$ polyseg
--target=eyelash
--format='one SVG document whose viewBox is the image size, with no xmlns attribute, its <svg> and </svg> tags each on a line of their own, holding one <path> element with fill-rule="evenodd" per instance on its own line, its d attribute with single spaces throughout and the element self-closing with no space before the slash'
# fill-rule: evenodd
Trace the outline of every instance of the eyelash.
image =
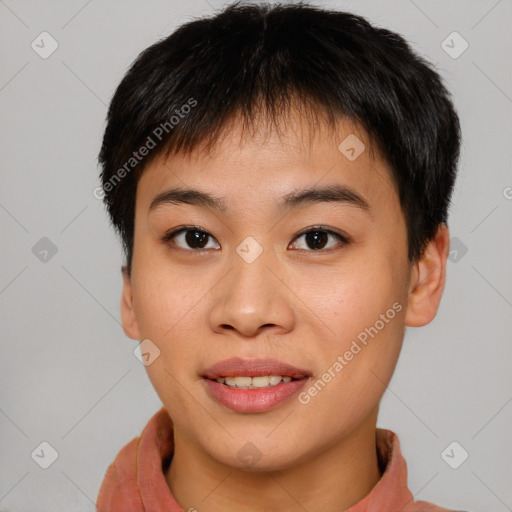
<svg viewBox="0 0 512 512">
<path fill-rule="evenodd" d="M 343 246 L 349 244 L 351 240 L 347 236 L 322 226 L 313 226 L 297 234 L 293 241 L 297 240 L 299 238 L 312 232 L 322 232 L 334 236 Z M 184 232 L 191 231 L 195 231 L 203 233 L 216 240 L 212 235 L 200 227 L 191 225 L 192 226 L 185 226 L 171 231 L 163 235 L 160 240 L 164 243 L 168 244 L 171 240 L 173 238 Z M 329 253 L 335 250 L 340 250 L 336 247 L 332 247 L 328 249 L 321 249 L 315 250 L 311 249 L 307 250 L 303 249 L 298 249 L 306 252 L 325 253 Z M 176 244 L 172 243 L 176 248 L 184 251 L 197 253 L 208 250 L 210 249 L 186 249 L 176 246 Z"/>
</svg>

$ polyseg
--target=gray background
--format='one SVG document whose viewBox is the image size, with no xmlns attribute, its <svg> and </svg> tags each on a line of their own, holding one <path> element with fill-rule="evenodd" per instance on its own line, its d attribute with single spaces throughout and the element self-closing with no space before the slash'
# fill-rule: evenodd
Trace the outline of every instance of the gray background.
<svg viewBox="0 0 512 512">
<path fill-rule="evenodd" d="M 92 511 L 105 470 L 123 445 L 137 435 L 161 404 L 133 350 L 138 343 L 125 337 L 119 324 L 121 251 L 100 201 L 92 195 L 98 183 L 97 157 L 108 103 L 124 72 L 141 50 L 194 16 L 205 15 L 224 5 L 214 0 L 192 0 L 186 5 L 170 1 L 54 1 L 48 2 L 0 0 L 1 69 L 0 74 L 1 155 L 0 224 L 2 243 L 0 274 L 0 305 L 2 356 L 0 360 L 0 507 L 1 511 Z M 512 149 L 511 0 L 453 1 L 400 0 L 392 2 L 335 0 L 315 3 L 362 14 L 375 24 L 396 30 L 436 66 L 454 94 L 463 129 L 463 149 L 449 224 L 455 250 L 448 265 L 448 279 L 439 314 L 432 324 L 419 329 L 408 329 L 401 358 L 382 402 L 379 426 L 397 431 L 408 464 L 410 488 L 417 498 L 459 510 L 504 512 L 512 509 L 511 431 L 512 419 L 512 275 L 511 271 Z M 48 59 L 41 58 L 30 46 L 42 31 L 48 31 L 60 46 Z M 467 461 L 453 470 L 440 455 L 455 440 L 470 454 Z M 42 469 L 30 455 L 46 440 L 59 454 L 49 469 Z M 455 30 L 470 44 L 458 58 L 450 57 L 440 44 Z M 44 236 L 51 240 L 58 252 L 41 253 L 48 241 L 39 242 Z M 461 40 L 447 40 L 453 51 L 461 50 Z M 461 448 L 456 448 L 450 459 L 460 461 Z"/>
</svg>

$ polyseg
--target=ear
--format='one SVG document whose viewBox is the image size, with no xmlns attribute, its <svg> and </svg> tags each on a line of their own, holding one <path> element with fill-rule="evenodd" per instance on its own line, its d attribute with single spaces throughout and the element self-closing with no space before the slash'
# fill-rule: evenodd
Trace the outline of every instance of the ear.
<svg viewBox="0 0 512 512">
<path fill-rule="evenodd" d="M 441 223 L 434 238 L 429 243 L 420 259 L 416 262 L 412 268 L 405 322 L 406 326 L 419 327 L 428 324 L 435 318 L 441 299 L 445 284 L 447 259 L 449 252 L 450 237 L 446 224 Z"/>
<path fill-rule="evenodd" d="M 122 267 L 123 283 L 123 288 L 121 302 L 121 318 L 123 330 L 128 337 L 136 340 L 140 340 L 139 329 L 133 305 L 133 299 L 131 279 L 130 273 L 126 267 Z"/>
</svg>

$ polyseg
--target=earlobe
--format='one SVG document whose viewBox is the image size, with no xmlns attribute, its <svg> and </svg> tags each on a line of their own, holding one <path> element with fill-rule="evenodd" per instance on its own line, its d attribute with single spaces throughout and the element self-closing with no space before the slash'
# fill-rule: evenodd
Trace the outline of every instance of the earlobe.
<svg viewBox="0 0 512 512">
<path fill-rule="evenodd" d="M 139 329 L 133 305 L 133 295 L 132 290 L 131 277 L 126 267 L 122 267 L 123 283 L 123 287 L 121 301 L 121 318 L 123 330 L 128 337 L 136 340 L 140 340 Z"/>
<path fill-rule="evenodd" d="M 405 318 L 405 325 L 413 327 L 419 327 L 428 324 L 435 318 L 442 296 L 445 284 L 447 259 L 449 252 L 449 232 L 446 224 L 441 223 L 435 236 L 429 243 L 421 257 L 411 269 L 411 279 L 408 298 L 408 305 Z"/>
</svg>

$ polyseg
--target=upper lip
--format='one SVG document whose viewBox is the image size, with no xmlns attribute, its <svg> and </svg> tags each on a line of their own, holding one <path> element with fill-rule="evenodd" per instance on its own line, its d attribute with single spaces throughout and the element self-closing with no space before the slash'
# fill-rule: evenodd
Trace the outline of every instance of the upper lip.
<svg viewBox="0 0 512 512">
<path fill-rule="evenodd" d="M 286 363 L 273 359 L 253 359 L 231 358 L 214 364 L 203 372 L 202 377 L 214 380 L 221 377 L 234 376 L 232 377 L 243 376 L 263 376 L 270 375 L 287 376 L 295 378 L 301 378 L 310 376 L 309 372 Z"/>
</svg>

